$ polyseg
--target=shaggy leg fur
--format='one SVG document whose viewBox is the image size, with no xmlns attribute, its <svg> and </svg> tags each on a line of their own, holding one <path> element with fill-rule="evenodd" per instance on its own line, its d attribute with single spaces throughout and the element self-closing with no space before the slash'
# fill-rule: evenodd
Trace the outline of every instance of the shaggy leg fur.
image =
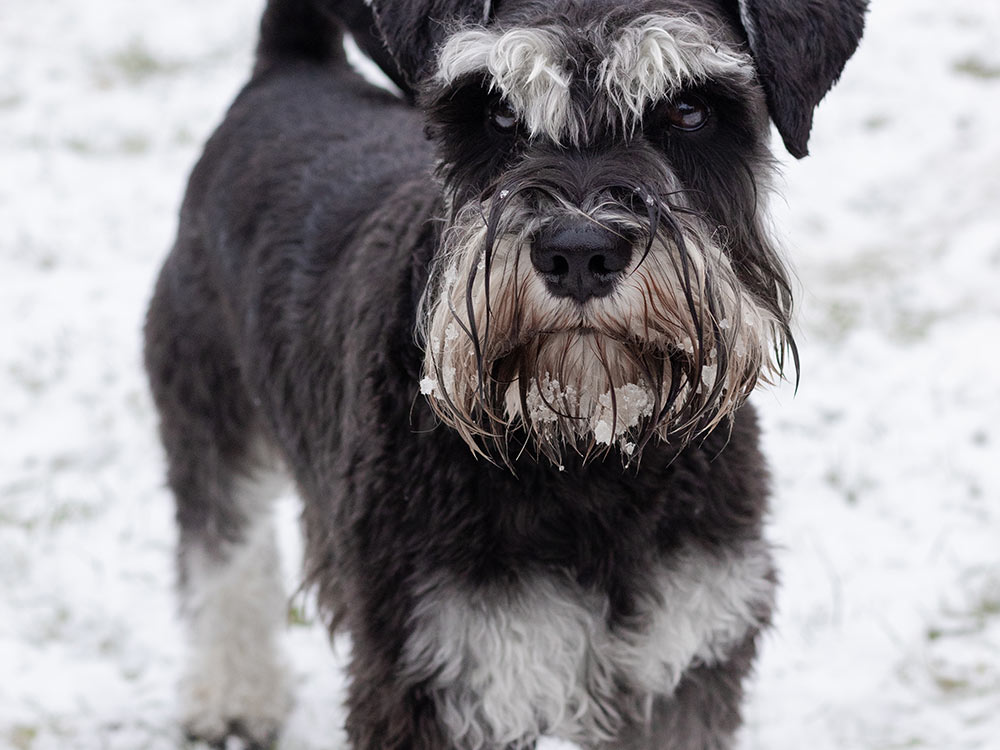
<svg viewBox="0 0 1000 750">
<path fill-rule="evenodd" d="M 276 644 L 286 610 L 269 502 L 280 489 L 273 472 L 252 443 L 251 408 L 229 349 L 216 337 L 222 326 L 212 295 L 202 285 L 195 248 L 187 248 L 195 273 L 164 275 L 157 289 L 148 318 L 147 365 L 162 418 L 161 429 L 169 466 L 168 479 L 175 496 L 180 539 L 178 565 L 183 611 L 188 629 L 189 656 L 181 687 L 181 710 L 185 728 L 190 736 L 220 744 L 229 735 L 238 735 L 259 748 L 268 745 L 276 735 L 289 706 L 286 672 Z"/>
<path fill-rule="evenodd" d="M 628 726 L 614 742 L 595 746 L 595 750 L 731 750 L 735 745 L 735 735 L 741 724 L 742 683 L 751 669 L 756 652 L 756 639 L 759 632 L 755 631 L 731 653 L 728 661 L 717 666 L 693 668 L 687 673 L 671 697 L 655 699 L 649 726 Z"/>
</svg>

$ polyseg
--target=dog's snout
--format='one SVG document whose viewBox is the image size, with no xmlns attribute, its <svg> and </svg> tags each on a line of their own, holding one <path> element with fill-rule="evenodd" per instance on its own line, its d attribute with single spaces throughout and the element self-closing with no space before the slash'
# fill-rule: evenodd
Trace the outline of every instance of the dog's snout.
<svg viewBox="0 0 1000 750">
<path fill-rule="evenodd" d="M 627 236 L 600 225 L 589 219 L 582 218 L 551 224 L 539 233 L 532 244 L 531 261 L 553 295 L 563 297 L 571 297 L 582 303 L 592 298 L 609 294 L 623 271 L 627 269 L 632 257 L 632 242 Z"/>
</svg>

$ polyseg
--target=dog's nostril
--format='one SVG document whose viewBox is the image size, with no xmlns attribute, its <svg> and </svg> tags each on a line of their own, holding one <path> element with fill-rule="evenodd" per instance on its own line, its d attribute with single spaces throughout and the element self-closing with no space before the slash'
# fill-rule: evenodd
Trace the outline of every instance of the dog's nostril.
<svg viewBox="0 0 1000 750">
<path fill-rule="evenodd" d="M 605 275 L 612 272 L 607 267 L 604 255 L 596 255 L 591 258 L 588 267 L 593 274 Z"/>
<path fill-rule="evenodd" d="M 550 273 L 557 276 L 563 276 L 569 273 L 570 265 L 566 257 L 562 255 L 554 255 L 552 258 L 551 268 Z"/>
</svg>

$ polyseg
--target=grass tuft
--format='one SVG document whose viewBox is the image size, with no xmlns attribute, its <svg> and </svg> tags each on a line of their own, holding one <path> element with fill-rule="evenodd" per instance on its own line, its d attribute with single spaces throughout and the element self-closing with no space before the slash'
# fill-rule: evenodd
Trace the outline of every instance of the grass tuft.
<svg viewBox="0 0 1000 750">
<path fill-rule="evenodd" d="M 975 56 L 970 56 L 954 63 L 953 70 L 957 73 L 982 80 L 996 80 L 1000 79 L 1000 65 L 987 63 Z"/>
<path fill-rule="evenodd" d="M 133 39 L 127 46 L 112 56 L 110 60 L 113 69 L 128 82 L 132 84 L 142 83 L 153 77 L 175 73 L 183 67 L 179 62 L 166 62 L 159 59 L 151 52 L 141 40 Z"/>
</svg>

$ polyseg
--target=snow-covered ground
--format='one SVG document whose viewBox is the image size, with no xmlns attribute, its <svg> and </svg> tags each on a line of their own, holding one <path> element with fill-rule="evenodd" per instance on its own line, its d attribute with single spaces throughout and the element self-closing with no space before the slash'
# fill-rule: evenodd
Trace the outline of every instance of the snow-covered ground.
<svg viewBox="0 0 1000 750">
<path fill-rule="evenodd" d="M 1000 355 L 994 349 L 1000 341 L 1000 4 L 993 0 L 874 0 L 866 38 L 839 85 L 818 111 L 810 159 L 785 165 L 785 197 L 775 209 L 798 273 L 802 387 L 759 392 L 775 479 L 773 539 L 779 546 L 784 583 L 776 629 L 768 637 L 748 709 L 742 750 L 1000 749 Z M 169 244 L 186 172 L 248 70 L 261 0 L 174 0 L 168 3 L 2 0 L 0 15 L 0 750 L 180 748 L 172 691 L 182 648 L 172 595 L 172 523 L 152 411 L 140 367 L 140 324 L 154 274 Z M 298 675 L 299 702 L 280 747 L 286 750 L 342 749 L 342 673 L 347 643 L 331 652 L 305 598 L 297 597 L 287 643 Z M 288 555 L 294 558 L 294 499 L 279 507 Z M 296 567 L 290 558 L 286 567 L 291 591 Z"/>
</svg>

